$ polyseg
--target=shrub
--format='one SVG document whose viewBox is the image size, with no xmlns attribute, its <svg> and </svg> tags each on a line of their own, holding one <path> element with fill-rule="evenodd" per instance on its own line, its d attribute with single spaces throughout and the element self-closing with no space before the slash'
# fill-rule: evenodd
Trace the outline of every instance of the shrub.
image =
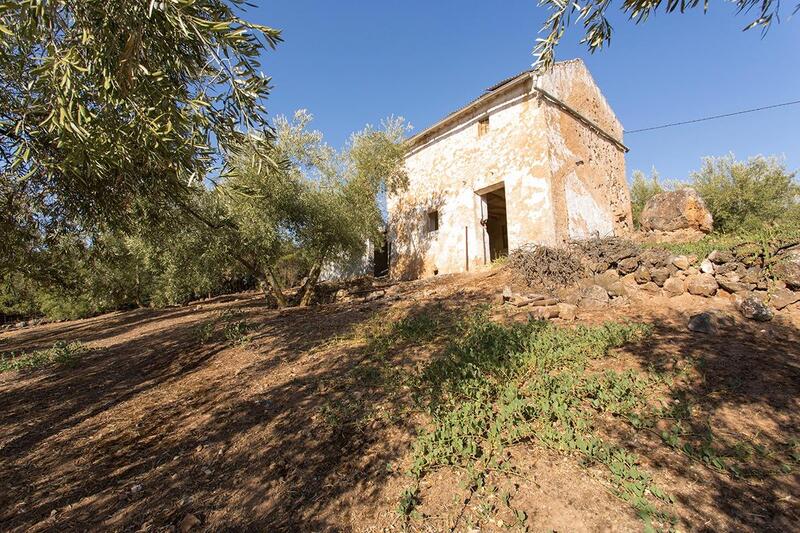
<svg viewBox="0 0 800 533">
<path fill-rule="evenodd" d="M 715 231 L 722 233 L 756 230 L 779 221 L 788 221 L 800 214 L 800 186 L 795 180 L 795 173 L 788 171 L 783 161 L 776 157 L 757 156 L 744 161 L 736 161 L 733 154 L 717 158 L 713 157 L 704 158 L 702 169 L 690 174 L 692 185 L 703 198 L 714 218 Z"/>
<path fill-rule="evenodd" d="M 649 178 L 640 170 L 634 170 L 630 189 L 631 195 L 631 202 L 632 214 L 634 225 L 638 228 L 640 223 L 639 221 L 640 215 L 649 199 L 657 194 L 664 192 L 664 188 L 659 182 L 659 176 L 656 170 L 653 169 Z"/>
</svg>

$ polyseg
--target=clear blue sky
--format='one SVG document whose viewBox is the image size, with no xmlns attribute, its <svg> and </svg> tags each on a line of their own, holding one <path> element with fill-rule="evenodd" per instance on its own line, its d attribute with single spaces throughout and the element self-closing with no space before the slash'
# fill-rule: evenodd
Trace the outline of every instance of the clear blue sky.
<svg viewBox="0 0 800 533">
<path fill-rule="evenodd" d="M 264 57 L 264 70 L 273 77 L 274 90 L 267 105 L 271 114 L 290 114 L 297 108 L 307 108 L 315 117 L 314 126 L 324 132 L 329 143 L 341 147 L 351 132 L 391 114 L 404 116 L 419 131 L 480 94 L 487 86 L 530 67 L 532 48 L 545 12 L 534 0 L 476 1 L 392 1 L 254 0 L 259 6 L 249 10 L 247 17 L 282 30 L 285 42 Z M 611 47 L 591 56 L 579 42 L 581 34 L 577 26 L 567 33 L 557 51 L 557 59 L 583 58 L 608 100 L 627 130 L 800 99 L 800 15 L 791 18 L 794 1 L 785 3 L 782 23 L 773 27 L 762 40 L 759 30 L 740 31 L 752 19 L 736 14 L 733 6 L 713 1 L 708 15 L 697 9 L 687 14 L 660 15 L 637 27 L 616 15 L 613 20 L 615 33 Z M 626 135 L 628 176 L 634 170 L 656 168 L 666 179 L 685 179 L 705 155 L 722 155 L 733 150 L 739 159 L 758 154 L 784 154 L 789 168 L 800 169 L 800 105 L 653 132 Z"/>
</svg>

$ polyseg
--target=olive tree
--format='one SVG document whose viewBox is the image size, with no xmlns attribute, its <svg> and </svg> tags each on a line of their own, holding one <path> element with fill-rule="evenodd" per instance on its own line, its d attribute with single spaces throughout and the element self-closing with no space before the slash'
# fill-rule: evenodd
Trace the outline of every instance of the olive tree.
<svg viewBox="0 0 800 533">
<path fill-rule="evenodd" d="M 279 31 L 243 20 L 239 14 L 245 0 L 177 0 L 165 1 L 77 0 L 8 0 L 0 3 L 0 161 L 3 166 L 3 201 L 28 204 L 23 209 L 42 220 L 53 217 L 52 209 L 86 227 L 102 223 L 122 225 L 142 215 L 155 216 L 167 202 L 183 201 L 192 185 L 200 182 L 215 165 L 225 147 L 241 142 L 250 130 L 268 132 L 263 102 L 269 91 L 269 79 L 260 72 L 259 56 L 265 47 L 275 46 L 280 40 Z M 12 231 L 17 221 L 3 217 L 3 230 Z M 259 141 L 268 145 L 271 136 L 264 134 Z"/>
<path fill-rule="evenodd" d="M 378 198 L 382 192 L 404 186 L 406 180 L 403 166 L 405 123 L 401 118 L 387 119 L 380 129 L 370 126 L 352 135 L 344 150 L 338 151 L 326 144 L 320 131 L 310 129 L 311 114 L 299 110 L 291 119 L 280 116 L 275 121 L 275 146 L 271 159 L 284 162 L 279 166 L 261 163 L 260 154 L 253 152 L 252 145 L 245 145 L 230 158 L 230 167 L 217 188 L 227 211 L 227 223 L 237 231 L 247 261 L 271 290 L 279 305 L 287 305 L 273 267 L 287 246 L 302 252 L 310 266 L 302 288 L 299 305 L 308 305 L 325 264 L 344 264 L 365 253 L 367 242 L 380 243 L 382 219 Z"/>
<path fill-rule="evenodd" d="M 555 61 L 555 49 L 572 21 L 582 25 L 584 30 L 584 35 L 581 41 L 592 53 L 610 44 L 612 37 L 613 29 L 606 15 L 614 6 L 611 0 L 539 0 L 539 5 L 545 7 L 550 13 L 539 33 L 544 36 L 538 39 L 533 52 L 537 59 L 536 64 L 539 68 L 549 69 Z M 709 8 L 709 1 L 691 0 L 622 0 L 618 8 L 635 24 L 643 23 L 660 10 L 668 13 L 681 12 L 700 7 L 706 12 Z M 772 23 L 779 20 L 780 1 L 776 0 L 726 0 L 739 13 L 748 13 L 752 11 L 757 14 L 743 29 L 747 30 L 757 27 L 766 32 Z M 800 9 L 799 3 L 794 11 Z"/>
</svg>

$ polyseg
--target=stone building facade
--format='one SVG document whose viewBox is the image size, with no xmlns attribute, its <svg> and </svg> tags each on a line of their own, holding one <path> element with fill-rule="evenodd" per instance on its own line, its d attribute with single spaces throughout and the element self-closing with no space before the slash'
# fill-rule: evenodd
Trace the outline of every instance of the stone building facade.
<svg viewBox="0 0 800 533">
<path fill-rule="evenodd" d="M 409 179 L 409 188 L 387 198 L 391 277 L 406 279 L 472 270 L 526 243 L 555 244 L 573 239 L 624 234 L 632 228 L 629 192 L 625 175 L 625 147 L 622 143 L 623 128 L 581 60 L 557 63 L 549 73 L 525 72 L 495 85 L 476 100 L 411 138 L 405 164 Z"/>
</svg>

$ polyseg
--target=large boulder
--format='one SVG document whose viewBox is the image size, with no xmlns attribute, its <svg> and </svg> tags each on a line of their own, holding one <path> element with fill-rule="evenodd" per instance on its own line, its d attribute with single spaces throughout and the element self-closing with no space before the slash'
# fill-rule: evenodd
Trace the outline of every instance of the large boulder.
<svg viewBox="0 0 800 533">
<path fill-rule="evenodd" d="M 710 233 L 713 228 L 713 218 L 704 201 L 694 189 L 688 188 L 682 188 L 675 191 L 664 192 L 651 197 L 647 202 L 640 216 L 640 222 L 643 229 L 650 231 L 664 231 L 668 232 L 687 229 L 699 231 L 703 233 Z"/>
</svg>

